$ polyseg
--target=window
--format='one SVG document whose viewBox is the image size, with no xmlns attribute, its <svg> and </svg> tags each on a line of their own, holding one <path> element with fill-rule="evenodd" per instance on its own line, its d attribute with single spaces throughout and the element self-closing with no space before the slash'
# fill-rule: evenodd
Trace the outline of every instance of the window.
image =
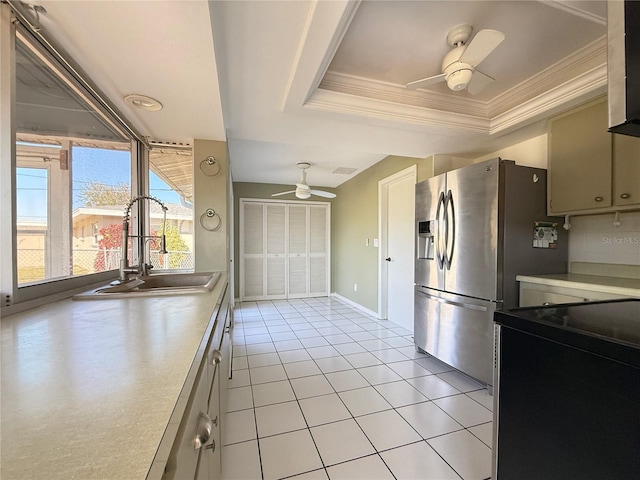
<svg viewBox="0 0 640 480">
<path fill-rule="evenodd" d="M 194 270 L 193 225 L 193 156 L 190 148 L 179 148 L 160 145 L 153 145 L 149 155 L 149 190 L 150 194 L 164 203 L 168 207 L 166 225 L 162 225 L 162 214 L 160 206 L 151 201 L 151 221 L 152 235 L 160 235 L 164 229 L 166 237 L 166 246 L 168 254 L 159 256 L 156 249 L 151 249 L 150 256 L 151 262 L 155 269 L 170 270 Z"/>
</svg>

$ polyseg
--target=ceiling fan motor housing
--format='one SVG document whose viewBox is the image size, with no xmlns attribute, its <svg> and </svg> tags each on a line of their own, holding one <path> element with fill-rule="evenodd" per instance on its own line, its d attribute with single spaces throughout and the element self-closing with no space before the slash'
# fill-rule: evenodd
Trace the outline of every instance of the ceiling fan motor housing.
<svg viewBox="0 0 640 480">
<path fill-rule="evenodd" d="M 445 75 L 445 78 L 448 86 L 451 90 L 456 91 L 462 90 L 467 87 L 471 80 L 474 69 L 469 65 L 459 61 L 468 46 L 463 44 L 458 46 L 457 46 L 447 53 L 442 64 L 442 71 Z"/>
</svg>

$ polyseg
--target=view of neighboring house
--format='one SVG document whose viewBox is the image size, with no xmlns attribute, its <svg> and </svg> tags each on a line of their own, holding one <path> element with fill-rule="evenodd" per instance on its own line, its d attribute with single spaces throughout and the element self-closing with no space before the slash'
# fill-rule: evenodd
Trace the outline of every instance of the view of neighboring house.
<svg viewBox="0 0 640 480">
<path fill-rule="evenodd" d="M 101 206 L 76 208 L 72 213 L 72 265 L 74 274 L 87 274 L 96 272 L 96 258 L 101 255 L 100 270 L 119 268 L 120 248 L 106 249 L 99 247 L 103 229 L 113 226 L 121 226 L 126 205 L 107 205 Z M 45 221 L 17 221 L 17 240 L 18 260 L 21 270 L 21 282 L 37 281 L 44 277 L 44 272 L 50 271 L 52 263 L 57 255 L 52 251 L 47 253 L 50 249 L 50 231 Z M 164 265 L 154 250 L 151 251 L 151 263 L 157 268 L 193 268 L 193 214 L 191 208 L 183 205 L 167 203 L 167 229 L 179 234 L 184 246 L 180 251 L 172 250 L 170 240 L 168 244 L 169 255 L 175 257 L 178 261 Z M 151 201 L 151 229 L 159 235 L 162 230 L 163 214 L 159 205 Z"/>
</svg>

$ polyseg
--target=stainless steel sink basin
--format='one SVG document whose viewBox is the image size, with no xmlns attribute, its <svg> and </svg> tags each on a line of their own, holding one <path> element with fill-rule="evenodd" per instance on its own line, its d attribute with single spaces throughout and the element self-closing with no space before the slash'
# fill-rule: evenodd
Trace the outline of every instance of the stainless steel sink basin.
<svg viewBox="0 0 640 480">
<path fill-rule="evenodd" d="M 120 284 L 101 287 L 90 291 L 75 295 L 73 299 L 84 299 L 131 298 L 147 296 L 189 294 L 210 292 L 215 286 L 221 276 L 221 272 L 199 272 L 193 273 L 158 274 L 154 275 L 139 276 L 129 281 Z"/>
</svg>

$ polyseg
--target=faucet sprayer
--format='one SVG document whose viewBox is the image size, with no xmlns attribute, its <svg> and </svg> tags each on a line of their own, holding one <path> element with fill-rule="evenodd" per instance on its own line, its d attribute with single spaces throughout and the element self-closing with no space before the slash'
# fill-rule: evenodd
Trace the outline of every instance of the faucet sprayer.
<svg viewBox="0 0 640 480">
<path fill-rule="evenodd" d="M 139 266 L 130 266 L 128 258 L 128 238 L 160 238 L 160 245 L 159 254 L 167 254 L 166 245 L 166 213 L 168 209 L 162 202 L 153 196 L 145 195 L 140 195 L 131 199 L 126 206 L 123 218 L 122 229 L 122 249 L 120 265 L 120 282 L 125 282 L 127 279 L 127 274 L 134 273 L 146 275 L 153 266 L 144 262 L 144 245 L 142 245 L 139 254 Z M 129 226 L 131 206 L 135 203 L 143 199 L 152 200 L 159 204 L 163 211 L 163 230 L 161 236 L 139 235 L 129 235 Z"/>
</svg>

